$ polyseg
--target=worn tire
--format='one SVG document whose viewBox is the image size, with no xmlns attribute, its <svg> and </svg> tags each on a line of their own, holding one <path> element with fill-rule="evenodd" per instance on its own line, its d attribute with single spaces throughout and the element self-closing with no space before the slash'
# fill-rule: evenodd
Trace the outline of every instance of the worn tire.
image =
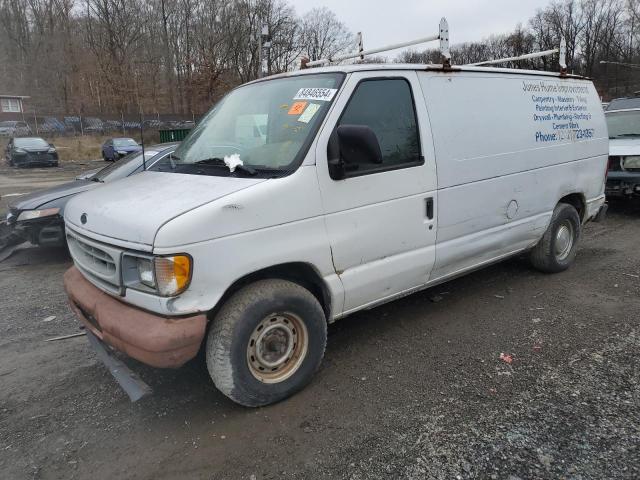
<svg viewBox="0 0 640 480">
<path fill-rule="evenodd" d="M 314 295 L 296 283 L 278 279 L 267 279 L 258 281 L 242 288 L 226 301 L 213 320 L 207 336 L 206 347 L 206 360 L 209 373 L 216 387 L 233 401 L 248 407 L 256 407 L 275 403 L 292 395 L 308 384 L 321 363 L 325 350 L 327 334 L 327 323 L 322 307 Z M 289 312 L 300 318 L 306 327 L 307 339 L 306 353 L 301 359 L 297 367 L 289 377 L 277 383 L 264 383 L 254 376 L 249 365 L 248 354 L 249 343 L 255 330 L 264 319 L 282 312 Z"/>
<path fill-rule="evenodd" d="M 542 238 L 534 248 L 530 251 L 530 261 L 535 268 L 546 273 L 557 273 L 568 269 L 575 259 L 577 251 L 577 245 L 581 232 L 581 222 L 580 217 L 576 209 L 571 205 L 563 203 L 559 203 L 554 209 L 550 223 L 545 233 Z M 557 247 L 559 241 L 558 236 L 561 228 L 568 228 L 571 230 L 572 242 L 570 249 L 566 255 L 559 254 Z"/>
</svg>

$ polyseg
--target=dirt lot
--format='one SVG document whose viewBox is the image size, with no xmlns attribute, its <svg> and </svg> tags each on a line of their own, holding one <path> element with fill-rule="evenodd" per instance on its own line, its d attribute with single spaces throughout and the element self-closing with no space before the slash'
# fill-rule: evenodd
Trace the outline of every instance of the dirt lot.
<svg viewBox="0 0 640 480">
<path fill-rule="evenodd" d="M 0 264 L 0 477 L 8 479 L 38 478 L 147 479 L 192 478 L 239 478 L 250 479 L 319 478 L 552 479 L 640 478 L 640 207 L 614 206 L 606 223 L 587 226 L 575 266 L 565 273 L 549 276 L 532 271 L 523 259 L 510 260 L 425 292 L 353 316 L 331 326 L 325 362 L 312 384 L 300 394 L 275 406 L 251 410 L 234 405 L 214 389 L 202 364 L 195 361 L 176 371 L 156 370 L 129 362 L 155 390 L 154 395 L 131 405 L 82 337 L 56 342 L 44 342 L 47 338 L 79 331 L 67 305 L 60 276 L 71 263 L 63 250 L 25 249 Z M 84 166 L 68 165 L 57 171 L 11 171 L 0 167 L 0 195 L 24 192 L 72 177 Z M 514 356 L 511 365 L 499 359 L 501 352 Z"/>
</svg>

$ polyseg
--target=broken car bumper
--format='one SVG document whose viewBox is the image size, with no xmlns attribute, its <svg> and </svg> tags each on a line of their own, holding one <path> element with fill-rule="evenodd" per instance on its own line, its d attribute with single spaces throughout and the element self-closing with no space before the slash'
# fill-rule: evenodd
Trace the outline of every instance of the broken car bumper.
<svg viewBox="0 0 640 480">
<path fill-rule="evenodd" d="M 196 356 L 205 334 L 207 320 L 204 314 L 185 317 L 167 317 L 156 315 L 128 305 L 105 293 L 86 280 L 76 267 L 72 267 L 64 274 L 64 285 L 69 298 L 71 307 L 82 323 L 96 336 L 105 343 L 131 357 L 151 366 L 163 368 L 177 368 Z"/>
<path fill-rule="evenodd" d="M 16 233 L 25 238 L 35 245 L 51 247 L 58 247 L 66 245 L 64 234 L 64 223 L 61 217 L 57 216 L 52 218 L 46 217 L 42 219 L 14 222 L 11 225 Z"/>
</svg>

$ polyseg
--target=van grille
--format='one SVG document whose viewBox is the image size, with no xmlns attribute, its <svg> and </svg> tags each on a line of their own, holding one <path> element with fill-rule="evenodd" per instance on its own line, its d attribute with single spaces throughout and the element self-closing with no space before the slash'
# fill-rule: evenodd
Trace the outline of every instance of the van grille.
<svg viewBox="0 0 640 480">
<path fill-rule="evenodd" d="M 67 228 L 67 241 L 69 249 L 75 264 L 90 281 L 103 289 L 115 294 L 121 294 L 120 265 L 121 250 L 95 241 L 84 238 Z"/>
</svg>

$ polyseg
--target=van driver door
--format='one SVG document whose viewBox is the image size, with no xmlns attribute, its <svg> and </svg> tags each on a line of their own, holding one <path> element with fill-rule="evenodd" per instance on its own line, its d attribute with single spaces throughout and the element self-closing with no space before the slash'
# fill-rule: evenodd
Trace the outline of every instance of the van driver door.
<svg viewBox="0 0 640 480">
<path fill-rule="evenodd" d="M 345 87 L 337 98 L 318 139 L 316 150 L 316 165 L 334 266 L 343 283 L 345 294 L 343 314 L 375 303 L 426 284 L 435 260 L 437 183 L 433 147 L 426 109 L 416 71 L 354 72 L 347 77 Z M 381 158 L 360 157 L 357 162 L 343 163 L 344 179 L 328 166 L 341 158 L 337 129 L 341 126 L 360 126 L 359 131 L 373 131 L 380 146 Z"/>
</svg>

